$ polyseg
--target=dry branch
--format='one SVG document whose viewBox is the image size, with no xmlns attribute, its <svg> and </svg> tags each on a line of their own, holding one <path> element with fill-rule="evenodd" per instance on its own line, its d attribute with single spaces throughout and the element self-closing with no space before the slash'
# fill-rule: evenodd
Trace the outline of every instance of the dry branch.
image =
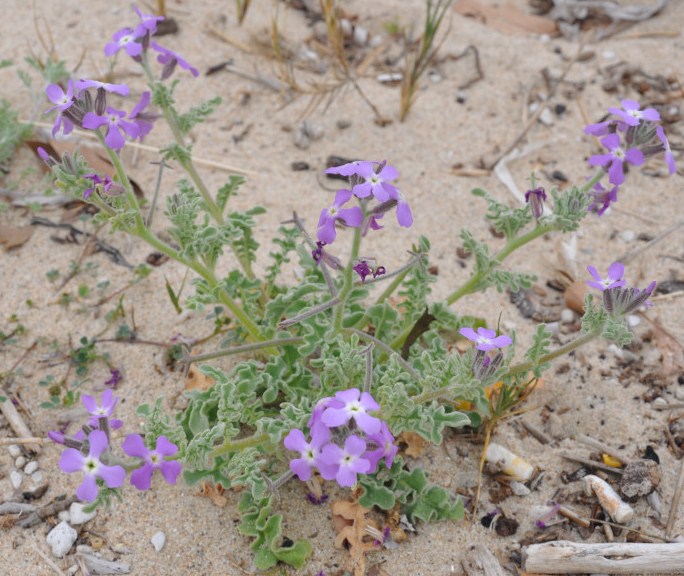
<svg viewBox="0 0 684 576">
<path fill-rule="evenodd" d="M 574 573 L 634 574 L 681 574 L 684 566 L 684 543 L 645 544 L 641 543 L 612 543 L 608 544 L 580 543 L 565 541 L 557 541 L 547 543 L 530 545 L 523 550 L 523 567 L 525 571 L 535 573 L 559 574 Z"/>
</svg>

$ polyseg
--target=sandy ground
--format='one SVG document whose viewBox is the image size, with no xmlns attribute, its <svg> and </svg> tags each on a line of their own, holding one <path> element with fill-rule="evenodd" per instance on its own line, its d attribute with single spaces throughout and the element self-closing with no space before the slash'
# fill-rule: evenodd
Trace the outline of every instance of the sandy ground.
<svg viewBox="0 0 684 576">
<path fill-rule="evenodd" d="M 481 186 L 503 201 L 516 202 L 497 176 L 467 177 L 453 175 L 452 166 L 476 167 L 480 158 L 492 159 L 517 137 L 529 116 L 529 102 L 545 90 L 542 69 L 557 77 L 578 49 L 578 42 L 529 34 L 503 34 L 482 23 L 454 14 L 440 55 L 460 55 L 469 44 L 478 48 L 484 78 L 464 91 L 465 103 L 457 101 L 458 88 L 474 75 L 472 59 L 444 60 L 422 82 L 417 101 L 406 123 L 398 122 L 399 89 L 379 83 L 373 66 L 358 82 L 366 95 L 392 124 L 377 127 L 370 109 L 348 85 L 328 105 L 311 108 L 309 95 L 296 95 L 291 101 L 255 82 L 224 72 L 193 80 L 183 75 L 177 99 L 185 105 L 219 94 L 225 102 L 208 123 L 192 133 L 196 156 L 253 171 L 235 205 L 263 204 L 268 210 L 256 229 L 265 255 L 276 226 L 296 209 L 311 226 L 331 197 L 331 183 L 320 177 L 328 154 L 357 158 L 386 158 L 401 171 L 400 187 L 411 204 L 416 223 L 408 232 L 391 224 L 367 247 L 390 269 L 399 266 L 413 239 L 423 233 L 432 240 L 432 262 L 440 268 L 434 298 L 443 297 L 469 273 L 457 261 L 458 229 L 467 225 L 477 237 L 491 238 L 480 204 L 468 191 Z M 634 349 L 645 372 L 629 372 L 602 343 L 555 364 L 527 406 L 526 420 L 556 437 L 552 446 L 543 446 L 514 420 L 498 427 L 494 438 L 545 471 L 544 480 L 530 496 L 508 498 L 498 506 L 522 524 L 515 536 L 502 537 L 475 522 L 423 525 L 398 548 L 376 552 L 369 559 L 391 575 L 443 575 L 463 572 L 460 563 L 469 543 L 484 542 L 505 565 L 534 521 L 529 508 L 549 501 L 561 487 L 578 492 L 579 484 L 562 485 L 560 474 L 577 468 L 559 457 L 559 452 L 591 453 L 573 439 L 578 432 L 600 439 L 636 458 L 651 444 L 661 458 L 663 519 L 669 512 L 679 464 L 667 443 L 665 428 L 678 411 L 656 411 L 642 397 L 650 388 L 643 373 L 655 373 L 658 392 L 668 404 L 682 399 L 681 369 L 662 377 L 662 358 L 652 341 Z M 38 227 L 27 245 L 0 255 L 0 329 L 8 331 L 13 313 L 27 329 L 14 346 L 0 346 L 0 372 L 7 372 L 34 341 L 38 343 L 11 384 L 11 392 L 21 398 L 27 423 L 38 437 L 57 425 L 57 412 L 40 408 L 48 393 L 36 383 L 49 374 L 63 378 L 68 366 L 59 355 L 83 336 L 93 336 L 107 328 L 105 315 L 114 306 L 93 307 L 97 299 L 127 285 L 132 274 L 100 254 L 87 258 L 90 267 L 59 292 L 45 275 L 52 268 L 64 275 L 83 247 L 54 243 L 52 229 Z M 241 574 L 250 572 L 249 541 L 236 532 L 238 495 L 227 493 L 228 506 L 220 509 L 188 487 L 159 485 L 148 495 L 126 489 L 126 502 L 98 515 L 81 533 L 79 543 L 93 544 L 97 536 L 104 541 L 104 555 L 128 563 L 137 575 Z M 585 160 L 595 145 L 583 136 L 580 98 L 593 122 L 623 97 L 639 98 L 631 88 L 622 85 L 611 95 L 601 88 L 609 66 L 623 60 L 656 77 L 681 73 L 684 39 L 662 33 L 684 29 L 684 3 L 674 2 L 660 15 L 598 44 L 588 43 L 583 50 L 593 55 L 574 64 L 550 108 L 563 103 L 566 112 L 552 115 L 552 125 L 536 124 L 522 143 L 524 153 L 507 166 L 522 190 L 531 170 L 537 170 L 547 188 L 554 169 L 578 180 L 588 173 Z M 107 68 L 101 47 L 113 32 L 134 19 L 127 2 L 98 0 L 88 2 L 4 0 L 0 32 L 0 55 L 16 64 L 0 71 L 0 91 L 24 116 L 41 121 L 44 101 L 37 108 L 15 75 L 29 52 L 45 57 L 35 31 L 49 26 L 56 53 L 82 76 L 96 76 Z M 662 161 L 658 161 L 631 171 L 617 209 L 600 219 L 589 218 L 578 236 L 577 270 L 581 278 L 588 263 L 603 268 L 622 255 L 644 244 L 637 235 L 655 236 L 681 218 L 681 176 L 665 179 Z M 230 58 L 242 70 L 276 79 L 281 69 L 274 61 L 223 42 L 205 31 L 210 24 L 254 51 L 257 41 L 268 43 L 273 4 L 256 0 L 242 29 L 236 27 L 233 3 L 223 0 L 198 3 L 171 1 L 167 4 L 181 31 L 164 41 L 203 71 Z M 201 313 L 176 316 L 164 290 L 164 277 L 178 286 L 185 271 L 169 262 L 143 282 L 127 290 L 124 304 L 142 339 L 166 342 L 177 333 L 198 338 L 212 329 Z M 136 425 L 135 407 L 163 395 L 171 409 L 185 387 L 181 375 L 165 371 L 159 348 L 113 343 L 100 346 L 124 372 L 119 413 L 131 430 Z M 290 482 L 279 505 L 286 518 L 285 533 L 292 538 L 308 537 L 314 546 L 313 558 L 301 574 L 339 574 L 347 552 L 335 550 L 329 509 L 309 506 L 302 486 Z M 450 434 L 442 447 L 431 448 L 408 464 L 425 466 L 435 481 L 454 491 L 473 489 L 482 442 Z M 0 573 L 10 576 L 55 574 L 38 552 L 50 553 L 45 541 L 49 523 L 28 530 L 14 529 L 0 531 Z M 681 277 L 682 230 L 630 261 L 627 275 L 638 284 Z M 343 7 L 374 35 L 383 33 L 383 23 L 420 21 L 423 4 L 417 0 L 349 1 Z M 526 343 L 534 328 L 501 294 L 491 292 L 462 301 L 459 311 L 501 320 Z M 560 238 L 549 237 L 510 262 L 538 275 L 540 287 L 555 274 Z M 41 504 L 75 489 L 77 481 L 58 472 L 59 450 L 49 445 L 37 460 L 51 485 Z M 34 194 L 46 186 L 29 151 L 21 149 L 5 181 Z M 646 315 L 684 343 L 684 299 L 662 300 Z M 279 6 L 279 28 L 289 47 L 298 52 L 312 32 L 301 12 Z M 152 154 L 123 155 L 143 190 L 152 191 L 156 175 Z M 324 136 L 305 151 L 294 146 L 294 131 L 303 118 L 323 130 Z M 104 235 L 133 263 L 142 262 L 151 250 L 117 235 Z M 646 532 L 663 534 L 662 526 L 643 499 L 635 504 L 637 525 Z M 6 448 L 0 448 L 0 500 L 13 497 L 8 475 L 14 464 Z M 109 280 L 109 287 L 64 307 L 57 302 L 61 294 Z M 85 393 L 100 392 L 108 370 L 98 363 L 79 388 Z M 31 217 L 24 210 L 0 211 L 0 224 L 25 225 Z M 132 63 L 122 58 L 118 69 L 134 89 L 143 87 Z M 479 515 L 494 508 L 489 496 L 495 481 L 486 476 Z M 165 549 L 155 553 L 149 538 L 160 529 L 168 535 Z M 220 170 L 204 170 L 209 186 L 217 188 L 227 175 Z M 667 127 L 674 148 L 682 142 L 682 123 Z M 638 345 L 653 332 L 644 319 L 635 330 Z M 163 130 L 154 130 L 146 143 L 161 146 L 169 139 Z M 679 509 L 673 534 L 684 534 L 684 511 Z M 292 161 L 309 162 L 311 171 L 292 172 Z M 0 416 L 0 439 L 14 435 Z M 57 221 L 60 212 L 44 208 L 40 215 Z M 390 41 L 378 61 L 400 49 Z M 65 572 L 74 559 L 53 560 Z M 303 87 L 314 76 L 296 72 Z M 568 529 L 568 539 L 582 540 L 576 530 Z M 350 121 L 350 128 L 339 129 L 339 121 Z M 515 5 L 529 11 L 525 1 L 516 0 Z"/>
</svg>

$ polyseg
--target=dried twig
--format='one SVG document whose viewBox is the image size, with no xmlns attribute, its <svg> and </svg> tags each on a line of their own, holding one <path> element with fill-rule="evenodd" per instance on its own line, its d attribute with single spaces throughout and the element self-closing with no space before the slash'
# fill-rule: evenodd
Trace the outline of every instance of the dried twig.
<svg viewBox="0 0 684 576">
<path fill-rule="evenodd" d="M 54 572 L 61 576 L 65 576 L 65 574 L 49 557 L 34 544 L 31 545 L 33 549 L 48 565 Z"/>
<path fill-rule="evenodd" d="M 573 461 L 584 465 L 593 468 L 602 470 L 606 472 L 612 473 L 618 475 L 622 475 L 624 471 L 618 468 L 614 468 L 598 462 L 581 457 L 572 455 L 566 453 L 562 453 L 561 457 L 567 460 Z"/>
<path fill-rule="evenodd" d="M 677 516 L 681 496 L 684 489 L 684 458 L 681 458 L 676 488 L 674 493 L 670 511 L 666 527 L 666 534 L 670 536 L 673 529 L 675 520 Z"/>
<path fill-rule="evenodd" d="M 588 436 L 580 434 L 577 438 L 578 442 L 596 449 L 618 460 L 625 465 L 629 463 L 631 459 L 627 457 L 619 451 L 603 443 Z"/>
<path fill-rule="evenodd" d="M 30 430 L 15 407 L 10 398 L 5 401 L 0 403 L 0 410 L 14 431 L 20 438 L 29 439 L 33 439 L 34 435 Z M 32 443 L 33 447 L 31 450 L 38 455 L 41 451 L 40 444 Z M 31 442 L 24 442 L 25 444 L 29 444 Z"/>
</svg>

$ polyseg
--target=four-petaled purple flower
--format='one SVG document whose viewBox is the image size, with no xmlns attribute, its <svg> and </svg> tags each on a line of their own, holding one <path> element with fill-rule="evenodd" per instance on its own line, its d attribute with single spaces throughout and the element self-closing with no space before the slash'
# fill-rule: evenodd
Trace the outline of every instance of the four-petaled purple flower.
<svg viewBox="0 0 684 576">
<path fill-rule="evenodd" d="M 72 80 L 68 80 L 67 87 L 66 93 L 59 84 L 52 84 L 48 85 L 45 92 L 48 98 L 55 106 L 47 110 L 46 113 L 56 110 L 59 111 L 54 123 L 52 131 L 53 138 L 62 126 L 64 135 L 69 134 L 73 129 L 73 123 L 62 114 L 71 107 L 74 101 L 74 84 Z"/>
<path fill-rule="evenodd" d="M 352 191 L 343 189 L 338 191 L 332 206 L 326 209 L 323 209 L 319 218 L 317 235 L 319 240 L 327 244 L 332 244 L 336 237 L 336 220 L 342 220 L 347 226 L 354 227 L 358 227 L 362 224 L 363 218 L 363 214 L 361 208 L 357 206 L 350 208 L 341 208 L 352 196 Z"/>
<path fill-rule="evenodd" d="M 366 447 L 366 442 L 358 436 L 351 434 L 345 441 L 343 449 L 335 444 L 329 444 L 324 447 L 320 458 L 322 462 L 328 465 L 337 467 L 337 471 L 334 478 L 341 487 L 352 487 L 356 482 L 357 474 L 362 473 L 367 473 L 371 468 L 371 462 L 363 457 Z"/>
<path fill-rule="evenodd" d="M 627 162 L 637 166 L 643 164 L 644 160 L 644 155 L 642 151 L 637 148 L 631 148 L 625 151 L 621 146 L 620 137 L 617 133 L 607 135 L 601 139 L 601 143 L 610 150 L 608 154 L 592 155 L 589 160 L 589 164 L 593 166 L 601 166 L 608 170 L 609 180 L 613 185 L 621 185 L 624 181 L 624 163 Z"/>
<path fill-rule="evenodd" d="M 189 71 L 194 77 L 199 76 L 199 71 L 175 52 L 164 47 L 155 42 L 151 42 L 150 47 L 159 53 L 157 60 L 163 67 L 161 78 L 163 80 L 171 76 L 177 64 L 182 68 Z"/>
<path fill-rule="evenodd" d="M 398 447 L 394 442 L 394 438 L 385 422 L 382 421 L 380 431 L 376 434 L 369 435 L 367 439 L 369 444 L 376 444 L 374 449 L 369 448 L 364 455 L 364 458 L 368 460 L 372 464 L 368 473 L 375 473 L 379 462 L 384 457 L 387 469 L 391 468 L 395 457 L 398 451 Z"/>
<path fill-rule="evenodd" d="M 369 393 L 365 392 L 361 393 L 357 388 L 336 392 L 333 400 L 329 404 L 321 416 L 321 421 L 330 428 L 346 425 L 352 418 L 361 430 L 367 434 L 378 434 L 381 428 L 381 420 L 368 414 L 369 411 L 379 410 L 380 406 L 372 397 Z"/>
<path fill-rule="evenodd" d="M 300 480 L 305 481 L 310 479 L 314 468 L 318 469 L 324 479 L 329 480 L 334 479 L 337 472 L 336 468 L 321 461 L 321 453 L 324 446 L 329 443 L 330 437 L 330 431 L 325 425 L 319 422 L 312 427 L 311 432 L 311 439 L 308 443 L 305 436 L 301 430 L 297 429 L 292 429 L 284 439 L 284 445 L 289 450 L 299 452 L 302 457 L 290 460 L 290 469 Z"/>
<path fill-rule="evenodd" d="M 588 207 L 589 212 L 594 212 L 599 216 L 603 215 L 612 203 L 617 202 L 618 185 L 614 185 L 609 189 L 604 188 L 600 183 L 596 183 L 593 188 L 588 193 L 592 201 Z"/>
<path fill-rule="evenodd" d="M 97 188 L 100 185 L 102 185 L 102 191 L 105 192 L 109 191 L 113 184 L 112 179 L 108 176 L 101 177 L 95 173 L 83 175 L 83 179 L 90 179 L 92 182 L 92 186 L 86 189 L 83 194 L 83 199 L 88 199 Z"/>
<path fill-rule="evenodd" d="M 143 465 L 132 472 L 130 482 L 139 490 L 148 490 L 151 485 L 151 478 L 155 470 L 159 470 L 167 483 L 175 484 L 182 467 L 179 461 L 165 459 L 167 457 L 175 455 L 179 448 L 162 435 L 157 438 L 155 450 L 148 449 L 145 445 L 142 437 L 136 433 L 127 436 L 122 445 L 123 450 L 129 456 L 143 459 Z"/>
<path fill-rule="evenodd" d="M 138 127 L 135 123 L 124 120 L 125 112 L 107 106 L 106 115 L 100 116 L 92 112 L 88 112 L 84 117 L 83 122 L 83 127 L 94 130 L 104 125 L 107 125 L 107 132 L 105 136 L 105 143 L 111 148 L 115 150 L 122 148 L 125 144 L 125 138 L 123 132 L 134 139 L 138 137 L 139 131 Z"/>
<path fill-rule="evenodd" d="M 334 174 L 348 177 L 353 176 L 360 176 L 367 173 L 368 171 L 373 169 L 373 162 L 369 161 L 352 161 L 352 162 L 338 166 L 329 168 L 325 170 L 325 174 Z"/>
<path fill-rule="evenodd" d="M 99 430 L 94 430 L 89 435 L 89 453 L 86 457 L 78 450 L 74 448 L 67 448 L 62 454 L 59 465 L 62 471 L 68 473 L 81 472 L 85 475 L 83 481 L 76 491 L 77 498 L 90 502 L 96 499 L 98 492 L 97 477 L 101 478 L 109 488 L 117 488 L 122 486 L 125 480 L 126 472 L 122 466 L 107 466 L 100 461 L 100 456 L 108 449 L 108 442 L 106 434 Z"/>
<path fill-rule="evenodd" d="M 81 399 L 88 412 L 92 415 L 98 418 L 107 418 L 111 416 L 118 401 L 118 397 L 114 397 L 112 390 L 108 389 L 103 392 L 101 399 L 101 404 L 98 404 L 95 398 L 89 395 L 82 395 Z"/>
<path fill-rule="evenodd" d="M 624 265 L 619 262 L 615 262 L 608 268 L 608 274 L 606 278 L 601 277 L 595 267 L 589 265 L 587 269 L 594 279 L 593 281 L 587 281 L 588 285 L 599 290 L 603 291 L 607 289 L 621 287 L 626 284 L 626 280 L 624 280 Z"/>
<path fill-rule="evenodd" d="M 139 36 L 137 32 L 130 28 L 126 27 L 116 32 L 112 37 L 112 41 L 106 44 L 104 51 L 105 56 L 109 57 L 117 53 L 119 50 L 124 49 L 129 56 L 133 57 L 137 57 L 141 55 L 143 50 L 142 44 L 138 42 Z"/>
<path fill-rule="evenodd" d="M 356 174 L 364 178 L 364 181 L 356 185 L 352 188 L 352 192 L 359 198 L 366 198 L 372 194 L 379 202 L 384 202 L 391 199 L 399 200 L 398 189 L 388 182 L 398 177 L 398 171 L 394 167 L 381 163 L 382 168 L 377 173 L 373 163 L 360 162 Z"/>
<path fill-rule="evenodd" d="M 477 349 L 485 352 L 496 349 L 506 347 L 512 344 L 512 341 L 510 337 L 506 335 L 497 336 L 496 331 L 481 327 L 476 332 L 470 327 L 464 327 L 459 330 L 460 334 L 473 342 L 477 343 Z"/>
<path fill-rule="evenodd" d="M 640 110 L 640 105 L 638 102 L 626 99 L 622 99 L 622 103 L 623 109 L 611 107 L 608 110 L 615 115 L 620 117 L 625 124 L 629 126 L 638 126 L 642 120 L 653 122 L 656 122 L 660 120 L 660 115 L 654 108 L 648 108 L 644 110 Z"/>
<path fill-rule="evenodd" d="M 148 33 L 153 36 L 156 32 L 158 23 L 164 20 L 164 16 L 158 16 L 151 14 L 145 14 L 136 6 L 132 7 L 141 20 L 140 24 L 136 27 L 135 36 L 139 38 L 144 36 Z"/>
</svg>

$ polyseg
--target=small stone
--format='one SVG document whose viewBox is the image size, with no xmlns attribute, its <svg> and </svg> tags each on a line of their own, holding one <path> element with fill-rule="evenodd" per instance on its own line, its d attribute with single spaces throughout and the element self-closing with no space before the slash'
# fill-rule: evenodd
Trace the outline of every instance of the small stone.
<svg viewBox="0 0 684 576">
<path fill-rule="evenodd" d="M 152 536 L 151 541 L 152 545 L 153 545 L 156 552 L 160 552 L 163 548 L 165 544 L 166 539 L 165 532 L 159 531 Z"/>
<path fill-rule="evenodd" d="M 569 324 L 575 321 L 575 314 L 571 309 L 567 308 L 562 310 L 560 318 L 561 318 L 561 322 L 564 324 Z"/>
<path fill-rule="evenodd" d="M 396 83 L 401 81 L 403 77 L 402 73 L 383 73 L 379 74 L 376 78 L 378 82 L 383 83 Z"/>
<path fill-rule="evenodd" d="M 38 470 L 39 464 L 35 461 L 29 461 L 24 468 L 24 473 L 30 476 L 31 475 Z"/>
<path fill-rule="evenodd" d="M 69 522 L 70 520 L 70 514 L 68 510 L 64 510 L 60 512 L 59 512 L 57 516 L 60 521 Z"/>
<path fill-rule="evenodd" d="M 539 120 L 541 123 L 547 126 L 551 126 L 554 124 L 554 120 L 553 115 L 550 109 L 546 106 L 540 115 Z"/>
<path fill-rule="evenodd" d="M 41 471 L 37 471 L 32 474 L 31 475 L 31 480 L 36 483 L 39 484 L 43 482 L 44 476 L 42 472 Z"/>
<path fill-rule="evenodd" d="M 16 458 L 20 456 L 21 454 L 21 450 L 19 446 L 15 445 L 10 445 L 8 448 L 10 455 L 12 458 Z"/>
<path fill-rule="evenodd" d="M 653 400 L 653 405 L 663 407 L 668 405 L 668 401 L 661 397 L 658 397 Z"/>
<path fill-rule="evenodd" d="M 337 129 L 341 130 L 345 130 L 349 128 L 352 124 L 351 120 L 345 119 L 341 119 L 336 122 Z"/>
<path fill-rule="evenodd" d="M 370 40 L 369 45 L 371 48 L 375 48 L 381 45 L 383 41 L 383 37 L 380 35 L 374 35 Z"/>
<path fill-rule="evenodd" d="M 644 364 L 651 366 L 656 366 L 661 364 L 662 358 L 662 352 L 658 348 L 654 347 L 650 347 L 644 351 L 643 356 L 643 360 Z"/>
<path fill-rule="evenodd" d="M 83 504 L 76 502 L 71 504 L 69 511 L 71 519 L 71 523 L 75 525 L 80 525 L 85 523 L 92 519 L 96 516 L 96 510 L 91 512 L 85 512 L 84 510 L 85 506 Z"/>
<path fill-rule="evenodd" d="M 66 572 L 67 576 L 73 576 L 77 573 L 80 568 L 78 564 L 72 564 Z"/>
<path fill-rule="evenodd" d="M 634 500 L 651 492 L 660 485 L 661 475 L 660 466 L 654 461 L 650 459 L 642 459 L 630 463 L 625 467 L 620 483 L 620 488 L 623 495 L 630 500 Z"/>
<path fill-rule="evenodd" d="M 615 52 L 611 50 L 607 50 L 602 53 L 603 58 L 604 58 L 607 60 L 611 60 L 615 58 L 616 56 Z"/>
<path fill-rule="evenodd" d="M 684 400 L 684 386 L 679 386 L 675 391 L 675 398 L 680 401 Z"/>
<path fill-rule="evenodd" d="M 636 240 L 637 236 L 636 232 L 632 230 L 625 230 L 620 233 L 620 237 L 623 242 L 628 243 L 634 242 Z"/>
<path fill-rule="evenodd" d="M 360 47 L 364 47 L 368 43 L 369 35 L 368 30 L 360 26 L 355 26 L 353 33 L 353 40 L 356 45 Z"/>
<path fill-rule="evenodd" d="M 15 470 L 12 470 L 9 476 L 11 485 L 15 490 L 19 490 L 23 481 L 23 475 L 19 472 Z"/>
<path fill-rule="evenodd" d="M 15 466 L 18 470 L 22 469 L 25 465 L 27 461 L 27 459 L 23 456 L 19 456 L 15 461 Z"/>
<path fill-rule="evenodd" d="M 69 551 L 77 539 L 78 535 L 76 531 L 66 522 L 63 521 L 51 530 L 46 539 L 47 543 L 51 548 L 53 556 L 59 558 L 63 558 Z"/>
<path fill-rule="evenodd" d="M 519 496 L 528 496 L 531 492 L 530 488 L 524 484 L 520 482 L 516 481 L 511 481 L 509 485 L 514 495 Z"/>
<path fill-rule="evenodd" d="M 456 94 L 456 99 L 457 103 L 462 104 L 463 104 L 467 101 L 468 93 L 462 90 L 458 90 Z"/>
<path fill-rule="evenodd" d="M 641 319 L 637 316 L 633 315 L 628 315 L 626 319 L 629 326 L 633 328 L 637 326 L 641 323 Z"/>
</svg>

